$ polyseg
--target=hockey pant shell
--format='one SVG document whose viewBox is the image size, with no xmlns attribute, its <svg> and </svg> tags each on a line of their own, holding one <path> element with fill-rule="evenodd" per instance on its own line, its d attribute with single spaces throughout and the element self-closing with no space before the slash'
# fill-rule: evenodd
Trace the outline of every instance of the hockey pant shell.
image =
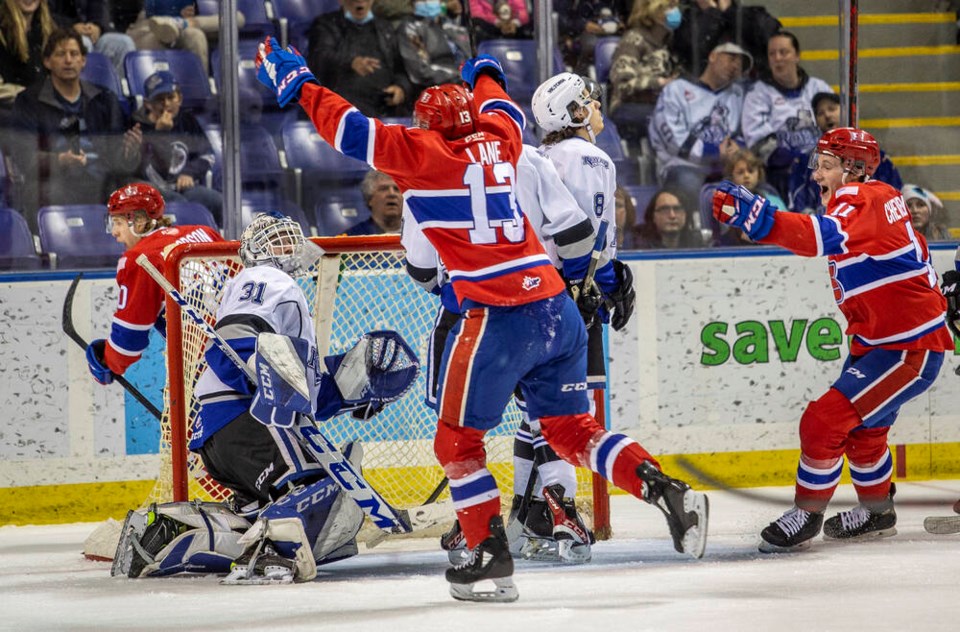
<svg viewBox="0 0 960 632">
<path fill-rule="evenodd" d="M 886 438 L 902 405 L 927 390 L 938 374 L 943 358 L 943 353 L 918 350 L 909 351 L 876 349 L 862 355 L 848 357 L 841 376 L 821 398 L 810 403 L 802 415 L 800 424 L 801 458 L 798 466 L 795 499 L 797 506 L 810 511 L 823 511 L 833 494 L 842 474 L 842 455 L 847 454 L 852 478 L 860 501 L 869 503 L 888 497 L 893 466 Z"/>
</svg>

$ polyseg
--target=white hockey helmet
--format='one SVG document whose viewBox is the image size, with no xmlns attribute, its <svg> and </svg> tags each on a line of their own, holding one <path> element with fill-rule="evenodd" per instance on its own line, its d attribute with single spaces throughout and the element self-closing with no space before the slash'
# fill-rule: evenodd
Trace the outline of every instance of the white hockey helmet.
<svg viewBox="0 0 960 632">
<path fill-rule="evenodd" d="M 588 85 L 584 77 L 568 72 L 564 72 L 556 75 L 541 84 L 536 90 L 532 98 L 531 107 L 538 126 L 547 133 L 559 131 L 569 127 L 583 127 L 588 124 L 589 116 L 582 120 L 575 120 L 573 116 L 578 109 L 590 106 L 593 100 L 599 97 L 594 86 Z"/>
<path fill-rule="evenodd" d="M 271 265 L 293 276 L 299 276 L 305 273 L 322 253 L 321 249 L 306 239 L 299 223 L 287 216 L 272 211 L 258 214 L 242 232 L 239 253 L 245 266 Z"/>
</svg>

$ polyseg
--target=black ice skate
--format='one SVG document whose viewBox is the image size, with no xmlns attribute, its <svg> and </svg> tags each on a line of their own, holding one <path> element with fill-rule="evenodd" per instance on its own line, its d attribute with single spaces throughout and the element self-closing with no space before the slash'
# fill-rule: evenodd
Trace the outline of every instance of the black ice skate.
<svg viewBox="0 0 960 632">
<path fill-rule="evenodd" d="M 155 556 L 168 544 L 189 527 L 182 523 L 158 512 L 157 505 L 153 504 L 146 513 L 130 511 L 124 523 L 111 571 L 112 576 L 125 575 L 132 578 L 140 577 L 146 567 L 155 562 Z"/>
<path fill-rule="evenodd" d="M 450 593 L 456 600 L 486 602 L 510 602 L 518 600 L 518 591 L 512 580 L 512 575 L 514 567 L 501 516 L 496 516 L 490 519 L 490 536 L 471 550 L 467 560 L 447 570 L 445 576 L 450 585 Z M 492 580 L 495 585 L 494 590 L 474 590 L 474 584 L 485 580 Z"/>
<path fill-rule="evenodd" d="M 896 492 L 895 485 L 891 484 L 890 493 L 886 499 L 878 503 L 864 504 L 859 504 L 851 510 L 842 512 L 825 521 L 823 528 L 824 537 L 830 539 L 862 539 L 878 537 L 888 537 L 897 534 L 896 526 L 897 518 L 894 508 L 893 497 Z"/>
<path fill-rule="evenodd" d="M 705 494 L 695 492 L 684 482 L 670 477 L 661 472 L 648 460 L 637 467 L 636 473 L 643 483 L 643 496 L 645 501 L 658 507 L 666 517 L 676 551 L 698 558 L 703 556 L 706 544 L 709 512 L 709 502 Z"/>
<path fill-rule="evenodd" d="M 440 542 L 441 548 L 447 552 L 450 563 L 455 566 L 464 562 L 469 558 L 470 553 L 466 546 L 465 538 L 458 519 L 456 519 L 449 530 L 441 535 Z"/>
<path fill-rule="evenodd" d="M 526 542 L 521 550 L 521 556 L 525 559 L 545 561 L 562 561 L 570 563 L 585 563 L 591 560 L 591 545 L 594 541 L 593 535 L 587 528 L 577 512 L 574 499 L 563 497 L 563 487 L 557 484 L 543 489 L 544 501 L 549 514 L 549 525 L 531 525 L 530 520 L 535 514 L 528 515 L 528 524 L 529 532 Z M 549 536 L 544 536 L 545 527 L 549 529 Z M 537 513 L 542 515 L 536 520 L 543 521 L 542 511 Z"/>
<path fill-rule="evenodd" d="M 787 552 L 802 549 L 808 547 L 815 536 L 819 534 L 823 523 L 823 514 L 819 512 L 811 512 L 795 507 L 763 529 L 759 546 L 760 552 Z"/>
</svg>

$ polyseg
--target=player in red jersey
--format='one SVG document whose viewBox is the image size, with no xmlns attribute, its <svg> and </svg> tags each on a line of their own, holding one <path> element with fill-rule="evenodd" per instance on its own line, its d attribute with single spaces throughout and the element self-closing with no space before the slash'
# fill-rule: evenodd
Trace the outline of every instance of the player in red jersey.
<svg viewBox="0 0 960 632">
<path fill-rule="evenodd" d="M 88 345 L 86 356 L 92 376 L 101 384 L 111 384 L 115 375 L 122 375 L 128 367 L 137 361 L 148 345 L 149 330 L 154 326 L 164 337 L 166 332 L 164 315 L 165 293 L 135 261 L 143 252 L 159 270 L 164 271 L 164 256 L 176 245 L 187 242 L 206 242 L 223 241 L 218 232 L 211 227 L 194 225 L 172 226 L 170 219 L 163 216 L 165 204 L 159 191 L 146 183 L 134 183 L 122 187 L 111 194 L 107 205 L 109 230 L 116 240 L 128 247 L 117 266 L 118 305 L 113 318 L 109 340 L 95 339 Z"/>
<path fill-rule="evenodd" d="M 516 203 L 514 184 L 524 122 L 522 110 L 506 96 L 504 72 L 496 59 L 485 55 L 466 61 L 461 74 L 473 93 L 456 84 L 427 88 L 416 101 L 414 119 L 419 128 L 411 129 L 365 117 L 337 94 L 319 85 L 295 49 L 282 50 L 272 37 L 259 46 L 258 78 L 276 93 L 280 106 L 298 100 L 323 138 L 336 149 L 392 176 L 401 190 L 413 220 L 444 263 L 463 315 L 447 338 L 440 369 L 439 419 L 434 451 L 448 478 L 457 514 L 472 555 L 446 572 L 452 596 L 466 600 L 513 601 L 519 596 L 511 579 L 513 568 L 500 512 L 500 496 L 494 477 L 486 467 L 483 436 L 497 425 L 517 384 L 524 393 L 530 415 L 540 418 L 544 438 L 564 460 L 592 469 L 625 490 L 659 507 L 666 514 L 676 550 L 700 557 L 704 551 L 707 523 L 707 500 L 684 483 L 663 474 L 654 458 L 631 438 L 604 430 L 590 414 L 586 390 L 586 331 L 580 313 L 525 215 Z M 473 591 L 475 582 L 492 579 L 498 588 L 489 592 Z"/>
<path fill-rule="evenodd" d="M 800 420 L 801 455 L 797 473 L 795 507 L 762 531 L 760 549 L 768 553 L 805 547 L 823 529 L 825 537 L 839 539 L 895 535 L 896 516 L 893 505 L 892 458 L 886 439 L 902 405 L 926 391 L 938 375 L 946 351 L 954 347 L 945 323 L 946 301 L 937 288 L 937 278 L 924 237 L 914 232 L 907 207 L 900 193 L 885 183 L 869 179 L 880 162 L 880 147 L 872 135 L 856 128 L 836 128 L 822 135 L 811 162 L 812 178 L 820 187 L 825 215 L 815 216 L 779 211 L 763 198 L 729 182 L 722 182 L 713 199 L 713 215 L 720 221 L 740 228 L 755 242 L 780 245 L 803 256 L 827 256 L 835 299 L 848 324 L 846 333 L 852 337 L 850 353 L 837 380 L 823 396 L 808 404 Z M 840 479 L 845 454 L 860 503 L 854 508 L 824 521 L 823 514 Z"/>
</svg>

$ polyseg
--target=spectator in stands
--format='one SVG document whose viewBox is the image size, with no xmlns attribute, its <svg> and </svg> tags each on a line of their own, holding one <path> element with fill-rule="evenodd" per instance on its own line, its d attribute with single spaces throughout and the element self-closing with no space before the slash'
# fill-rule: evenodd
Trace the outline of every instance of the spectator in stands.
<svg viewBox="0 0 960 632">
<path fill-rule="evenodd" d="M 137 135 L 132 131 L 124 132 L 126 125 L 117 97 L 107 89 L 81 80 L 80 75 L 86 60 L 82 37 L 74 30 L 57 29 L 51 34 L 43 50 L 43 62 L 50 75 L 21 93 L 15 102 L 14 117 L 21 139 L 16 145 L 15 156 L 29 188 L 25 193 L 28 219 L 35 225 L 35 209 L 42 205 L 101 203 L 118 178 L 130 173 L 136 165 Z"/>
<path fill-rule="evenodd" d="M 320 82 L 349 100 L 364 115 L 379 118 L 409 116 L 412 112 L 407 100 L 414 96 L 410 80 L 407 76 L 399 49 L 397 33 L 389 22 L 378 18 L 371 10 L 372 0 L 340 0 L 341 9 L 317 17 L 310 27 L 309 38 L 308 64 Z"/>
<path fill-rule="evenodd" d="M 196 117 L 188 111 L 181 110 L 183 98 L 175 78 L 170 72 L 160 71 L 148 77 L 144 83 L 145 104 L 132 116 L 135 123 L 132 133 L 141 137 L 139 167 L 135 176 L 149 183 L 161 192 L 167 203 L 186 201 L 199 203 L 209 209 L 219 227 L 223 225 L 221 193 L 205 185 L 205 178 L 214 165 L 214 152 L 208 139 Z"/>
<path fill-rule="evenodd" d="M 390 175 L 371 169 L 365 176 L 360 186 L 364 200 L 370 210 L 371 217 L 347 230 L 345 234 L 349 236 L 387 234 L 399 234 L 401 229 L 403 198 L 399 188 Z"/>
<path fill-rule="evenodd" d="M 742 126 L 745 142 L 764 162 L 769 183 L 785 198 L 789 192 L 789 176 L 794 160 L 807 156 L 815 146 L 821 134 L 811 105 L 814 94 L 833 92 L 823 79 L 809 76 L 800 65 L 800 46 L 795 34 L 781 30 L 769 39 L 767 53 L 769 71 L 748 90 L 744 99 Z"/>
<path fill-rule="evenodd" d="M 60 24 L 74 28 L 83 38 L 88 51 L 92 51 L 105 55 L 112 63 L 119 76 L 124 76 L 123 60 L 126 54 L 137 49 L 131 37 L 113 29 L 108 0 L 49 0 L 51 11 L 62 19 Z"/>
<path fill-rule="evenodd" d="M 131 36 L 139 49 L 146 50 L 159 50 L 167 48 L 187 50 L 196 54 L 201 61 L 205 70 L 209 75 L 209 41 L 217 39 L 220 27 L 218 15 L 198 15 L 196 0 L 144 0 L 142 11 L 135 22 L 128 27 L 127 34 Z M 238 28 L 244 26 L 245 17 L 238 11 L 237 18 Z"/>
<path fill-rule="evenodd" d="M 614 52 L 609 76 L 610 90 L 609 114 L 623 138 L 634 148 L 638 147 L 641 139 L 645 135 L 649 117 L 653 112 L 658 96 L 665 85 L 677 77 L 678 73 L 676 62 L 667 46 L 672 32 L 679 25 L 681 13 L 678 7 L 678 0 L 651 0 L 647 2 L 635 2 L 627 22 L 627 29 Z"/>
<path fill-rule="evenodd" d="M 739 81 L 744 70 L 752 66 L 752 57 L 735 43 L 727 42 L 716 47 L 709 55 L 709 63 L 698 79 L 682 77 L 667 84 L 661 93 L 649 125 L 650 143 L 656 153 L 658 171 L 661 185 L 677 192 L 683 200 L 684 208 L 698 208 L 700 188 L 706 180 L 715 180 L 721 175 L 723 158 L 737 151 L 744 91 Z"/>
<path fill-rule="evenodd" d="M 585 75 L 594 60 L 594 54 L 597 38 L 601 37 L 621 35 L 632 4 L 629 0 L 555 0 L 553 7 L 558 17 L 558 28 L 559 44 L 566 65 L 573 68 L 577 74 Z"/>
<path fill-rule="evenodd" d="M 661 189 L 651 198 L 644 212 L 644 220 L 637 233 L 636 249 L 666 249 L 697 248 L 703 246 L 703 239 L 693 222 L 693 214 L 683 202 L 679 193 L 668 189 Z"/>
<path fill-rule="evenodd" d="M 671 41 L 671 49 L 686 72 L 696 76 L 702 72 L 708 61 L 709 53 L 719 44 L 725 41 L 734 41 L 748 52 L 758 63 L 757 73 L 763 73 L 767 49 L 767 41 L 771 35 L 782 28 L 780 22 L 760 5 L 744 7 L 735 0 L 692 0 L 682 10 L 682 21 Z"/>
<path fill-rule="evenodd" d="M 43 77 L 43 62 L 42 53 L 43 47 L 50 35 L 57 27 L 46 0 L 0 0 L 0 128 L 8 126 L 11 121 L 13 103 L 19 93 L 29 86 L 40 81 Z M 9 151 L 8 139 L 4 139 L 4 149 Z"/>
<path fill-rule="evenodd" d="M 810 214 L 822 212 L 820 188 L 812 179 L 809 165 L 810 154 L 793 161 L 788 182 L 788 204 L 790 210 Z M 831 91 L 815 94 L 811 103 L 817 125 L 822 134 L 840 125 L 841 117 L 840 97 Z M 882 148 L 880 152 L 881 160 L 879 165 L 871 178 L 882 181 L 899 190 L 903 185 L 901 176 L 891 160 Z"/>
<path fill-rule="evenodd" d="M 459 67 L 470 55 L 469 35 L 466 29 L 458 23 L 462 8 L 458 0 L 453 0 L 445 5 L 441 0 L 413 0 L 414 15 L 402 20 L 398 28 L 399 49 L 407 74 L 413 85 L 412 95 L 416 95 L 429 86 L 447 83 L 460 83 Z M 450 13 L 452 7 L 456 14 Z M 447 13 L 442 12 L 445 6 Z"/>
<path fill-rule="evenodd" d="M 622 186 L 618 186 L 615 190 L 615 202 L 617 245 L 617 250 L 628 250 L 636 248 L 636 209 L 631 196 L 627 190 Z"/>
<path fill-rule="evenodd" d="M 765 172 L 763 163 L 758 156 L 748 149 L 740 149 L 729 157 L 725 162 L 724 177 L 734 183 L 743 186 L 753 193 L 764 196 L 770 203 L 782 210 L 786 210 L 786 206 L 782 199 L 776 191 L 765 179 Z M 720 225 L 713 228 L 714 244 L 723 246 L 730 245 L 751 245 L 756 244 L 740 230 L 734 226 Z M 706 216 L 712 216 L 712 207 L 707 210 Z"/>
<path fill-rule="evenodd" d="M 949 231 L 944 222 L 944 207 L 942 201 L 931 191 L 916 184 L 906 184 L 902 187 L 901 192 L 910 212 L 912 225 L 915 231 L 925 237 L 927 241 L 939 241 L 952 239 Z"/>
<path fill-rule="evenodd" d="M 533 27 L 531 17 L 525 0 L 469 0 L 471 20 L 476 42 L 492 39 L 528 39 L 533 37 Z"/>
</svg>

